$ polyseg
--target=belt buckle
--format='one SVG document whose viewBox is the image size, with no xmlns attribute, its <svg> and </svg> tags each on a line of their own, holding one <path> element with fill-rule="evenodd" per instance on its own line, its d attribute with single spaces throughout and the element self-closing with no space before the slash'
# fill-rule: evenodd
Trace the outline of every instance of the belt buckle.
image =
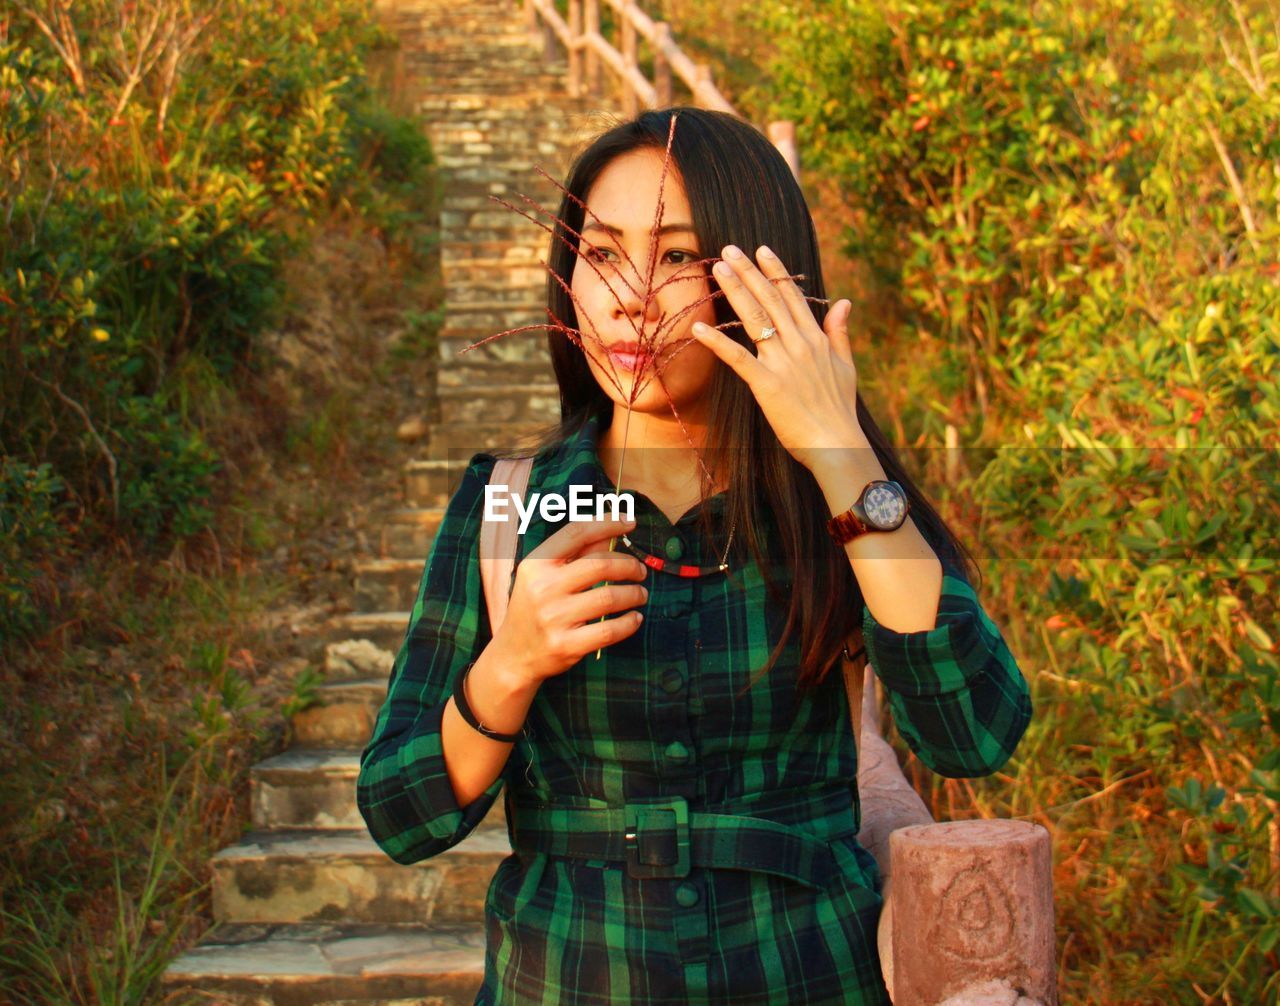
<svg viewBox="0 0 1280 1006">
<path fill-rule="evenodd" d="M 625 834 L 627 870 L 630 876 L 639 878 L 660 877 L 683 877 L 689 873 L 691 864 L 688 804 L 684 797 L 677 796 L 668 798 L 639 799 L 625 804 Z M 652 855 L 641 858 L 643 842 L 654 839 L 654 831 L 670 830 L 675 831 L 676 857 L 673 861 L 655 861 Z"/>
</svg>

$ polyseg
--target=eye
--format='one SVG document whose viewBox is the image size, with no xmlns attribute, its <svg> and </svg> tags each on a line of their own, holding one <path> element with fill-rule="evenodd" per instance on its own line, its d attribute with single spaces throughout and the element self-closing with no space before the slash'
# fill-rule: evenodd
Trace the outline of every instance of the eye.
<svg viewBox="0 0 1280 1006">
<path fill-rule="evenodd" d="M 686 265 L 697 260 L 698 256 L 686 250 L 672 249 L 665 252 L 664 260 L 676 265 Z M 587 249 L 582 255 L 594 262 L 600 263 L 610 260 L 607 258 L 615 253 L 612 249 L 597 247 Z"/>
</svg>

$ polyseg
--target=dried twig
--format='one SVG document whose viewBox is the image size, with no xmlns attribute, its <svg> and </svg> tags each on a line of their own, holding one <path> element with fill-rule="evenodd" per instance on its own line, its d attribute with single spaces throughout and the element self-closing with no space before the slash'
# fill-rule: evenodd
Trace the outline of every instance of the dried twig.
<svg viewBox="0 0 1280 1006">
<path fill-rule="evenodd" d="M 28 371 L 28 375 L 38 383 L 48 388 L 80 416 L 107 463 L 112 495 L 113 509 L 113 518 L 119 519 L 119 492 L 117 475 L 118 467 L 116 458 L 98 431 L 87 411 L 80 403 L 66 395 L 58 385 L 47 381 Z"/>
<path fill-rule="evenodd" d="M 1257 227 L 1247 194 L 1217 127 L 1211 119 L 1205 118 L 1204 125 L 1217 153 L 1230 186 L 1245 227 L 1247 238 L 1256 253 L 1258 250 Z"/>
<path fill-rule="evenodd" d="M 71 6 L 69 0 L 51 0 L 45 13 L 38 12 L 31 3 L 17 2 L 17 9 L 27 15 L 48 39 L 67 68 L 77 92 L 83 94 L 85 90 L 85 80 L 82 61 L 76 31 L 68 13 Z"/>
</svg>

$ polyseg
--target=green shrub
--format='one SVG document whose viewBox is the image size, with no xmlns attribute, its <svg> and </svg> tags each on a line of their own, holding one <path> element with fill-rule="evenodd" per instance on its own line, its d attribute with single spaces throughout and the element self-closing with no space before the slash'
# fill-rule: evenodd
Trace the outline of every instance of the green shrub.
<svg viewBox="0 0 1280 1006">
<path fill-rule="evenodd" d="M 833 182 L 859 225 L 846 234 L 846 249 L 868 266 L 867 346 L 917 346 L 915 372 L 928 374 L 911 419 L 935 444 L 952 421 L 978 461 L 967 490 L 981 509 L 995 583 L 1011 584 L 1020 631 L 1038 643 L 1037 716 L 1023 744 L 1042 755 L 1019 779 L 1050 805 L 1071 808 L 1054 824 L 1058 858 L 1072 865 L 1058 874 L 1059 931 L 1079 935 L 1065 956 L 1064 993 L 1075 1002 L 1273 1001 L 1280 990 L 1280 850 L 1274 825 L 1280 812 L 1280 668 L 1275 541 L 1280 538 L 1280 128 L 1280 28 L 1264 5 L 1152 0 L 1048 6 L 993 0 L 958 5 L 935 0 L 807 0 L 760 5 L 757 26 L 773 47 L 768 73 L 751 93 L 761 117 L 796 119 L 803 163 Z M 869 352 L 861 365 L 878 371 L 892 363 Z M 1118 786 L 1114 802 L 1092 799 Z"/>
<path fill-rule="evenodd" d="M 158 8 L 176 27 L 175 42 L 127 94 L 119 55 L 147 50 L 142 7 L 119 0 L 92 0 L 67 9 L 67 27 L 46 21 L 40 5 L 17 5 L 0 28 L 0 144 L 7 160 L 0 182 L 0 332 L 11 365 L 0 370 L 0 444 L 12 456 L 49 465 L 94 520 L 156 547 L 197 532 L 209 521 L 218 465 L 208 427 L 219 418 L 217 403 L 173 388 L 175 373 L 200 373 L 203 387 L 230 388 L 263 360 L 257 336 L 280 321 L 284 305 L 283 264 L 307 245 L 319 221 L 352 212 L 372 227 L 416 233 L 423 203 L 414 194 L 434 186 L 430 145 L 413 120 L 389 112 L 365 75 L 370 56 L 392 43 L 365 0 L 229 0 L 206 8 L 162 0 Z M 74 33 L 78 47 L 55 47 L 44 31 Z"/>
<path fill-rule="evenodd" d="M 0 639 L 16 638 L 43 627 L 44 607 L 38 603 L 49 587 L 42 566 L 65 548 L 67 532 L 58 516 L 62 508 L 63 485 L 47 463 L 33 468 L 13 458 L 3 457 L 0 461 Z"/>
</svg>

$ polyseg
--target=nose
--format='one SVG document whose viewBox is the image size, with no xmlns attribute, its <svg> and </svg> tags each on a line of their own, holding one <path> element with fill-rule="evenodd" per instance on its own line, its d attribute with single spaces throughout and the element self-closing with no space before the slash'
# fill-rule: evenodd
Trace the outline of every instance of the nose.
<svg viewBox="0 0 1280 1006">
<path fill-rule="evenodd" d="M 628 267 L 625 273 L 620 272 L 611 279 L 609 285 L 613 293 L 613 303 L 611 307 L 611 317 L 617 321 L 627 316 L 637 323 L 643 322 L 656 322 L 660 316 L 657 299 L 646 286 L 642 278 L 632 269 Z"/>
</svg>

